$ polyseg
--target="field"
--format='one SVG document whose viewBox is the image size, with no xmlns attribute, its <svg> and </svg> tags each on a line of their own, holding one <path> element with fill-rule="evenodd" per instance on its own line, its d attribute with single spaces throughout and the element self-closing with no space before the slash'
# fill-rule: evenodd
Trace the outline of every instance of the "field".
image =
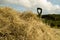
<svg viewBox="0 0 60 40">
<path fill-rule="evenodd" d="M 43 21 L 42 18 L 39 18 L 36 13 L 35 15 L 34 13 L 29 11 L 25 12 L 18 12 L 12 8 L 5 7 L 1 7 L 0 10 L 0 40 L 60 40 L 60 29 L 55 28 L 57 29 L 53 28 L 52 28 Z"/>
</svg>

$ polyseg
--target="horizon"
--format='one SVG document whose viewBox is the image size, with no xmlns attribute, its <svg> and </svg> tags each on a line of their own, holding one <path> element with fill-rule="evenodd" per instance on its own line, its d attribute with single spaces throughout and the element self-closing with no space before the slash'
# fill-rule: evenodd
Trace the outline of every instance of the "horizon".
<svg viewBox="0 0 60 40">
<path fill-rule="evenodd" d="M 39 7 L 43 9 L 42 11 L 44 12 L 41 14 L 60 14 L 60 0 L 24 0 L 26 1 L 22 0 L 17 0 L 19 1 L 15 0 L 0 0 L 0 6 L 4 6 L 11 7 L 17 10 L 18 11 L 26 11 L 30 10 L 36 13 L 37 13 L 37 8 Z"/>
</svg>

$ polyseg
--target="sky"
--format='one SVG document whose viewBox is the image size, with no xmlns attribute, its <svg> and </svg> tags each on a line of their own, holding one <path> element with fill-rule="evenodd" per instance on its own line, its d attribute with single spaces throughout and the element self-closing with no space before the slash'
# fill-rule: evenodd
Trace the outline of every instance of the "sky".
<svg viewBox="0 0 60 40">
<path fill-rule="evenodd" d="M 0 6 L 5 6 L 12 7 L 19 11 L 26 11 L 30 10 L 36 13 L 37 13 L 37 8 L 39 7 L 43 9 L 42 11 L 44 12 L 41 14 L 60 14 L 60 0 L 0 0 Z"/>
</svg>

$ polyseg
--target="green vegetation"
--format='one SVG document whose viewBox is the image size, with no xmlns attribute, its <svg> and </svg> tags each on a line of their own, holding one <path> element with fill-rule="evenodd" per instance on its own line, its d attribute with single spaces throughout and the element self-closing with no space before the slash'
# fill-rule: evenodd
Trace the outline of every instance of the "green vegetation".
<svg viewBox="0 0 60 40">
<path fill-rule="evenodd" d="M 56 28 L 60 28 L 60 14 L 50 14 L 46 15 L 42 15 L 42 18 L 45 19 L 45 23 L 49 23 L 47 24 L 50 25 L 52 27 Z"/>
</svg>

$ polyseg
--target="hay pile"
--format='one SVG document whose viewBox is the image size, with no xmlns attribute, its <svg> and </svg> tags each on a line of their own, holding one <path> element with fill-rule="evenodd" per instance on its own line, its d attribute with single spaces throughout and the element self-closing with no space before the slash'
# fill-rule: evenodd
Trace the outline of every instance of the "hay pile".
<svg viewBox="0 0 60 40">
<path fill-rule="evenodd" d="M 31 13 L 33 12 L 27 12 L 21 13 L 17 12 L 14 10 L 10 8 L 5 7 L 1 7 L 3 8 L 0 8 L 0 40 L 60 40 L 60 36 L 59 33 L 56 33 L 55 30 L 53 30 L 48 26 L 43 23 L 37 16 L 37 15 Z"/>
</svg>

